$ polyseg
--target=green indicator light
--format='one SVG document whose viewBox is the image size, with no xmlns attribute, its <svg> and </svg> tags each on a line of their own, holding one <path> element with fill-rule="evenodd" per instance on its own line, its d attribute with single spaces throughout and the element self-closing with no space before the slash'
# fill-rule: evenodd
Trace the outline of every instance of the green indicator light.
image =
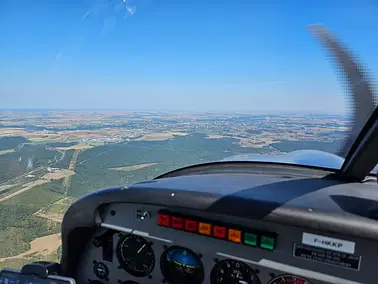
<svg viewBox="0 0 378 284">
<path fill-rule="evenodd" d="M 274 250 L 276 241 L 275 238 L 271 237 L 263 236 L 261 236 L 261 240 L 260 247 L 264 249 L 271 250 L 271 251 Z"/>
<path fill-rule="evenodd" d="M 244 236 L 244 244 L 251 246 L 257 246 L 257 240 L 258 238 L 256 234 L 250 233 L 245 233 Z"/>
</svg>

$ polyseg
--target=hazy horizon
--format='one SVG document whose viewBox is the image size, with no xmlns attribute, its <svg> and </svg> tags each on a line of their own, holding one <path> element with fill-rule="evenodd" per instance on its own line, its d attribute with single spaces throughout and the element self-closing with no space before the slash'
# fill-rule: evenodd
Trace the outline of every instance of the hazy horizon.
<svg viewBox="0 0 378 284">
<path fill-rule="evenodd" d="M 54 111 L 71 111 L 76 112 L 84 111 L 82 112 L 102 111 L 106 112 L 107 111 L 134 112 L 149 113 L 147 112 L 156 113 L 190 113 L 194 114 L 196 113 L 201 114 L 208 113 L 231 114 L 244 115 L 242 114 L 251 115 L 257 114 L 262 115 L 266 114 L 273 115 L 300 114 L 307 115 L 312 114 L 327 115 L 331 115 L 348 116 L 348 113 L 344 112 L 332 112 L 318 111 L 314 110 L 312 111 L 290 110 L 238 110 L 226 109 L 216 110 L 212 109 L 206 110 L 180 109 L 143 109 L 101 108 L 0 108 L 0 112 L 25 112 L 29 111 L 33 112 Z"/>
</svg>

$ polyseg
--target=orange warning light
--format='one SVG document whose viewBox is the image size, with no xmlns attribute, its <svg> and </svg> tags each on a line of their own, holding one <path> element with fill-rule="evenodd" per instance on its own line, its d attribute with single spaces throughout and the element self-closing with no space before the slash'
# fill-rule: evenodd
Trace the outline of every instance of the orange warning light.
<svg viewBox="0 0 378 284">
<path fill-rule="evenodd" d="M 212 227 L 212 225 L 208 223 L 200 222 L 199 223 L 198 231 L 200 234 L 207 235 L 211 235 Z"/>
<path fill-rule="evenodd" d="M 240 230 L 230 229 L 228 231 L 228 240 L 236 243 L 241 243 L 241 238 L 242 234 Z"/>
</svg>

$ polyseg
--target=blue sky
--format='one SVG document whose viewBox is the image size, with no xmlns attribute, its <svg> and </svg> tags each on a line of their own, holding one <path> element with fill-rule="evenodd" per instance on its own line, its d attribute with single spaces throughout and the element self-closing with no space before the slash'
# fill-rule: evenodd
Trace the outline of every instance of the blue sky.
<svg viewBox="0 0 378 284">
<path fill-rule="evenodd" d="M 347 108 L 344 101 L 345 91 L 335 66 L 319 43 L 309 33 L 305 26 L 316 23 L 322 23 L 341 38 L 366 66 L 372 77 L 378 77 L 378 3 L 374 0 L 318 0 L 314 1 L 300 0 L 240 0 L 226 1 L 204 0 L 53 0 L 26 1 L 2 0 L 0 6 L 0 108 L 97 108 L 179 110 L 223 110 L 263 112 L 296 111 L 344 112 Z"/>
</svg>

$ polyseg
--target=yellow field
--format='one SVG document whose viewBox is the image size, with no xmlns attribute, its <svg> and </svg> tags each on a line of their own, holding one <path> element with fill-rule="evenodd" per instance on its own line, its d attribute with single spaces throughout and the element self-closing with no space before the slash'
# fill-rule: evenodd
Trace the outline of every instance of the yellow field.
<svg viewBox="0 0 378 284">
<path fill-rule="evenodd" d="M 33 142 L 64 142 L 64 141 L 60 136 L 56 134 L 52 134 L 44 135 L 37 133 L 25 133 L 23 136 L 27 138 L 29 140 Z"/>
<path fill-rule="evenodd" d="M 3 136 L 24 136 L 26 132 L 23 128 L 2 128 L 0 131 L 0 135 Z"/>
<path fill-rule="evenodd" d="M 239 139 L 239 140 L 238 144 L 243 147 L 258 148 L 260 148 L 267 147 L 273 143 L 277 142 L 276 141 L 275 139 L 267 137 L 256 137 L 242 138 L 234 137 L 235 139 Z"/>
<path fill-rule="evenodd" d="M 0 263 L 11 259 L 22 259 L 27 257 L 31 255 L 46 256 L 55 252 L 61 244 L 61 238 L 60 234 L 53 234 L 51 235 L 46 236 L 38 238 L 37 238 L 31 242 L 30 243 L 31 248 L 27 251 L 15 256 L 3 258 L 0 258 Z"/>
<path fill-rule="evenodd" d="M 3 154 L 11 153 L 15 151 L 14 149 L 9 149 L 5 150 L 0 150 L 0 155 L 5 155 Z"/>
<path fill-rule="evenodd" d="M 84 144 L 76 144 L 78 145 L 74 145 L 69 147 L 56 147 L 56 149 L 65 151 L 72 150 L 77 150 L 90 149 L 94 147 L 95 146 Z"/>
<path fill-rule="evenodd" d="M 207 135 L 207 137 L 205 138 L 210 139 L 216 139 L 227 138 L 231 138 L 229 136 L 217 135 Z"/>
<path fill-rule="evenodd" d="M 41 178 L 49 181 L 53 180 L 57 180 L 62 179 L 69 176 L 73 175 L 76 173 L 72 170 L 66 169 L 62 169 L 56 172 L 53 172 L 45 174 L 45 175 Z"/>
<path fill-rule="evenodd" d="M 146 164 L 141 164 L 129 166 L 114 168 L 110 168 L 111 170 L 120 171 L 132 171 L 140 169 L 154 165 L 158 164 L 156 163 L 144 163 Z"/>
<path fill-rule="evenodd" d="M 163 132 L 161 133 L 151 133 L 147 134 L 142 137 L 141 137 L 134 140 L 141 141 L 160 141 L 170 139 L 175 137 L 176 136 L 184 136 L 188 135 L 188 133 L 178 132 Z"/>
</svg>

